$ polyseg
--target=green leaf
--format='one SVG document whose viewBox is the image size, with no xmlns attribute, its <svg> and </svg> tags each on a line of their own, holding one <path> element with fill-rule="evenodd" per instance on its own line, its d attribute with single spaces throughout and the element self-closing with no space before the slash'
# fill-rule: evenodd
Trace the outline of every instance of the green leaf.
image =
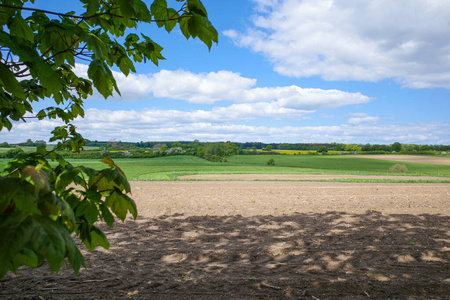
<svg viewBox="0 0 450 300">
<path fill-rule="evenodd" d="M 97 205 L 88 200 L 82 200 L 76 209 L 76 217 L 84 216 L 89 225 L 92 225 L 98 220 L 99 212 Z"/>
<path fill-rule="evenodd" d="M 98 245 L 102 246 L 103 248 L 108 249 L 110 245 L 106 237 L 102 231 L 98 228 L 94 226 L 95 227 L 92 227 L 89 233 L 89 238 L 84 239 L 83 242 L 88 249 L 92 252 L 96 247 Z"/>
<path fill-rule="evenodd" d="M 179 22 L 182 33 L 185 37 L 187 39 L 189 39 L 191 36 L 191 34 L 189 30 L 188 22 L 190 18 L 182 18 L 177 22 Z"/>
<path fill-rule="evenodd" d="M 97 13 L 100 7 L 100 1 L 98 0 L 90 0 L 88 1 L 81 1 L 87 4 L 84 5 L 85 9 L 86 7 L 86 12 L 82 15 L 85 16 L 89 16 L 93 15 Z"/>
<path fill-rule="evenodd" d="M 70 264 L 75 272 L 76 276 L 77 275 L 81 266 L 84 266 L 86 269 L 86 265 L 83 257 L 80 251 L 79 251 L 70 235 L 63 235 L 66 244 L 67 256 L 68 259 Z"/>
<path fill-rule="evenodd" d="M 145 2 L 141 1 L 142 0 L 138 0 L 133 2 L 135 11 L 137 14 L 136 16 L 140 21 L 150 23 L 152 19 L 151 20 L 151 15 L 149 10 Z"/>
<path fill-rule="evenodd" d="M 86 191 L 86 197 L 94 203 L 100 203 L 101 201 L 101 195 L 97 190 L 95 187 L 92 187 L 87 190 Z"/>
<path fill-rule="evenodd" d="M 72 106 L 71 106 L 73 118 L 75 118 L 79 116 L 84 117 L 85 113 L 84 115 L 84 111 L 83 109 L 80 105 L 76 104 L 72 104 Z"/>
<path fill-rule="evenodd" d="M 33 219 L 35 225 L 30 240 L 30 244 L 33 251 L 39 256 L 47 260 L 51 271 L 54 272 L 58 272 L 63 265 L 66 254 L 66 241 L 70 236 L 67 230 L 57 222 L 44 217 L 35 216 Z"/>
<path fill-rule="evenodd" d="M 115 165 L 114 161 L 110 158 L 106 156 L 103 156 L 103 159 L 100 161 L 106 164 L 110 167 L 114 167 Z"/>
<path fill-rule="evenodd" d="M 106 204 L 102 203 L 101 205 L 100 203 L 100 208 L 103 220 L 106 222 L 109 227 L 111 227 L 115 221 L 114 217 L 109 210 Z"/>
<path fill-rule="evenodd" d="M 88 73 L 89 78 L 93 80 L 94 87 L 98 90 L 100 94 L 102 94 L 105 99 L 113 94 L 113 88 L 120 94 L 114 78 L 111 71 L 104 61 L 99 59 L 94 59 L 89 66 Z"/>
<path fill-rule="evenodd" d="M 34 214 L 38 213 L 35 194 L 34 193 L 34 187 L 30 183 L 21 181 L 22 180 L 18 178 L 8 177 L 2 177 L 0 180 L 0 191 L 2 191 L 0 194 L 0 213 L 4 212 L 8 206 L 14 206 L 20 211 L 25 214 Z"/>
<path fill-rule="evenodd" d="M 134 17 L 136 13 L 133 6 L 132 7 L 132 2 L 134 2 L 135 1 L 123 0 L 116 0 L 124 18 L 129 19 Z"/>
<path fill-rule="evenodd" d="M 53 162 L 54 161 L 56 160 L 60 166 L 62 166 L 64 168 L 66 166 L 67 162 L 61 155 L 55 152 L 51 152 L 53 153 L 50 153 L 50 158 Z"/>
<path fill-rule="evenodd" d="M 0 214 L 0 276 L 3 276 L 10 268 L 14 273 L 15 271 L 12 264 L 14 257 L 22 252 L 26 244 L 31 240 L 35 225 L 31 218 L 19 212 L 12 212 L 14 213 Z"/>
<path fill-rule="evenodd" d="M 137 208 L 135 202 L 131 198 L 126 195 L 123 195 L 123 196 L 127 202 L 127 207 L 129 211 L 135 220 L 136 220 L 137 216 Z"/>
<path fill-rule="evenodd" d="M 92 33 L 88 33 L 88 34 L 82 36 L 82 37 L 85 43 L 86 42 L 88 49 L 92 50 L 93 52 L 93 56 L 94 60 L 99 59 L 97 60 L 102 60 L 104 59 L 104 55 L 109 52 L 108 49 L 103 41 L 96 35 Z"/>
<path fill-rule="evenodd" d="M 155 20 L 159 20 L 159 21 L 168 19 L 167 10 L 167 1 L 165 0 L 154 0 L 154 1 L 150 7 L 151 14 L 153 15 Z M 156 22 L 157 26 L 160 27 L 164 26 L 164 22 Z"/>
<path fill-rule="evenodd" d="M 166 31 L 170 33 L 175 27 L 177 23 L 177 20 L 169 20 L 165 22 L 165 27 Z M 178 12 L 174 9 L 173 8 L 169 8 L 167 11 L 168 17 L 174 19 L 178 18 L 179 16 Z"/>
<path fill-rule="evenodd" d="M 200 0 L 187 0 L 187 3 L 189 12 L 198 14 L 199 15 L 205 18 L 207 18 L 207 12 Z"/>
<path fill-rule="evenodd" d="M 68 138 L 69 134 L 67 130 L 67 126 L 58 126 L 60 127 L 55 127 L 55 128 L 51 133 L 53 134 L 53 138 L 52 136 L 49 141 L 52 142 L 58 140 L 62 140 Z"/>
<path fill-rule="evenodd" d="M 16 14 L 12 19 L 12 21 L 10 27 L 10 33 L 11 35 L 26 39 L 27 40 L 32 43 L 34 42 L 34 35 L 32 30 L 27 24 L 20 14 Z"/>
<path fill-rule="evenodd" d="M 128 210 L 129 205 L 125 195 L 114 192 L 111 195 L 106 198 L 105 203 L 106 205 L 110 207 L 112 211 L 120 220 L 124 221 L 126 217 Z"/>
<path fill-rule="evenodd" d="M 31 267 L 36 268 L 39 262 L 38 258 L 35 252 L 30 249 L 26 247 L 24 247 L 21 252 L 16 255 L 13 259 L 13 263 L 14 267 L 16 270 L 23 264 Z"/>
<path fill-rule="evenodd" d="M 7 67 L 2 63 L 0 63 L 0 82 L 1 86 L 5 88 L 5 90 L 9 92 L 15 96 L 16 97 L 23 99 L 25 98 L 25 94 L 23 89 L 22 87 L 8 67 Z"/>
<path fill-rule="evenodd" d="M 47 89 L 49 93 L 55 96 L 60 92 L 62 87 L 60 74 L 55 70 L 47 63 L 40 59 L 38 60 L 34 60 L 32 64 L 34 66 L 30 70 L 32 76 L 38 78 L 43 87 Z"/>
<path fill-rule="evenodd" d="M 79 166 L 76 168 L 86 174 L 89 178 L 91 178 L 97 175 L 98 173 L 98 171 L 94 169 L 83 166 Z"/>
<path fill-rule="evenodd" d="M 12 9 L 5 7 L 0 7 L 0 26 L 7 25 L 10 21 L 10 20 L 14 15 L 16 11 Z"/>
<path fill-rule="evenodd" d="M 46 154 L 47 150 L 46 151 L 46 146 L 44 145 L 40 146 L 38 146 L 36 152 L 42 154 Z"/>
<path fill-rule="evenodd" d="M 192 17 L 190 17 L 187 21 L 188 30 L 192 37 L 197 37 L 208 46 L 210 50 L 213 42 L 218 43 L 218 34 L 216 30 L 212 25 L 209 20 L 201 15 L 196 13 L 192 13 Z"/>
<path fill-rule="evenodd" d="M 61 190 L 65 189 L 68 185 L 75 181 L 75 179 L 78 175 L 80 171 L 80 170 L 76 168 L 72 168 L 64 171 L 58 176 L 55 183 L 55 187 L 57 190 Z"/>
<path fill-rule="evenodd" d="M 36 195 L 41 192 L 49 192 L 50 190 L 50 184 L 48 174 L 43 171 L 31 166 L 26 166 L 21 172 L 22 179 L 28 180 L 34 185 L 35 189 L 35 193 Z"/>
</svg>

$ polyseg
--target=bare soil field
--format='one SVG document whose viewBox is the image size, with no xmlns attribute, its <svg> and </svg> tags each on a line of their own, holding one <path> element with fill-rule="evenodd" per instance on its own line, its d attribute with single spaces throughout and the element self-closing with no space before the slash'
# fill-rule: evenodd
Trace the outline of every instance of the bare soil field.
<svg viewBox="0 0 450 300">
<path fill-rule="evenodd" d="M 0 280 L 0 299 L 284 299 L 450 299 L 450 185 L 445 183 L 425 184 L 401 184 L 263 181 L 178 181 L 172 182 L 132 182 L 132 191 L 140 214 L 137 221 L 128 220 L 124 223 L 117 223 L 110 229 L 102 225 L 111 243 L 110 251 L 98 249 L 92 253 L 84 252 L 88 268 L 76 276 L 67 268 L 63 268 L 58 275 L 51 274 L 45 264 L 36 269 L 20 268 L 17 275 L 11 274 Z"/>
<path fill-rule="evenodd" d="M 438 157 L 418 155 L 352 155 L 352 157 L 356 157 L 369 158 L 387 160 L 394 161 L 411 162 L 420 163 L 431 164 L 450 165 L 450 157 Z"/>
<path fill-rule="evenodd" d="M 420 180 L 424 181 L 431 180 L 441 180 L 446 181 L 450 180 L 450 177 L 424 176 L 411 176 L 399 175 L 395 176 L 377 175 L 335 175 L 313 174 L 196 174 L 192 175 L 177 176 L 179 180 L 241 180 L 245 181 L 260 180 L 266 181 L 275 180 L 285 180 L 308 181 L 333 180 L 334 179 L 346 180 L 355 179 L 398 180 Z"/>
</svg>

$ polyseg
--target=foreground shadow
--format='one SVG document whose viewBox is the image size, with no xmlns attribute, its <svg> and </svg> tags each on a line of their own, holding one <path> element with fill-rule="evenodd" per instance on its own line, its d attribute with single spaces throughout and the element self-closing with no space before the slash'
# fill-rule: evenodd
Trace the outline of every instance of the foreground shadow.
<svg viewBox="0 0 450 300">
<path fill-rule="evenodd" d="M 157 219 L 139 219 L 135 222 L 128 221 L 124 224 L 117 224 L 111 229 L 103 228 L 111 242 L 111 250 L 96 250 L 92 253 L 84 253 L 88 267 L 76 277 L 69 268 L 63 268 L 58 275 L 51 274 L 45 264 L 36 269 L 21 268 L 16 275 L 10 274 L 0 280 L 0 297 L 4 299 L 115 299 L 124 298 L 149 299 L 273 299 L 289 297 L 299 299 L 446 299 L 450 293 L 450 229 L 450 217 L 438 215 L 388 215 L 370 211 L 365 214 L 353 215 L 336 212 L 320 214 L 298 214 L 278 216 L 203 216 L 185 217 L 181 215 L 164 216 Z"/>
</svg>

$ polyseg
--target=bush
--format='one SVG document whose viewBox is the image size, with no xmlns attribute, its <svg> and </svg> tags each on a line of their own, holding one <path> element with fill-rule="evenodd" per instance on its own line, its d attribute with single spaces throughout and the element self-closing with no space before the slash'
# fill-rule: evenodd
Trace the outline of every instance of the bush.
<svg viewBox="0 0 450 300">
<path fill-rule="evenodd" d="M 319 153 L 326 154 L 328 151 L 327 147 L 323 146 L 322 146 L 316 151 Z"/>
<path fill-rule="evenodd" d="M 396 164 L 390 168 L 389 171 L 389 172 L 394 173 L 407 173 L 408 171 L 407 167 L 405 166 L 407 165 L 401 164 Z"/>
<path fill-rule="evenodd" d="M 274 159 L 272 158 L 271 158 L 267 161 L 267 165 L 275 165 Z"/>
<path fill-rule="evenodd" d="M 7 151 L 6 152 L 5 156 L 8 158 L 14 158 L 23 153 L 24 153 L 23 149 L 19 148 L 13 148 L 15 149 L 11 149 Z"/>
</svg>

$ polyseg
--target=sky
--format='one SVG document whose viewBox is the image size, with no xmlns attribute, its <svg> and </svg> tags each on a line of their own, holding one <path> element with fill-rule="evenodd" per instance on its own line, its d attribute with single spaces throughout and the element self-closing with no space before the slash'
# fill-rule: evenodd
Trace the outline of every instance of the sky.
<svg viewBox="0 0 450 300">
<path fill-rule="evenodd" d="M 156 66 L 151 63 L 136 65 L 137 72 L 126 77 L 118 72 L 114 72 L 121 94 L 104 100 L 97 92 L 84 102 L 86 118 L 74 121 L 78 131 L 87 139 L 102 141 L 194 141 L 208 142 L 221 141 L 277 143 L 322 143 L 391 144 L 395 142 L 419 144 L 450 144 L 450 6 L 447 1 L 439 0 L 233 0 L 227 1 L 203 0 L 210 20 L 219 33 L 219 43 L 210 49 L 197 39 L 186 40 L 177 28 L 169 34 L 153 25 L 141 26 L 141 30 L 164 48 L 162 53 L 166 59 Z M 28 119 L 26 123 L 17 122 L 10 132 L 4 130 L 0 132 L 0 140 L 12 143 L 33 140 L 48 140 L 52 129 L 63 124 L 57 121 L 35 121 Z M 36 0 L 50 10 L 70 11 L 66 1 Z M 76 68 L 77 74 L 86 74 L 87 66 L 80 63 Z M 33 107 L 36 111 L 53 103 L 48 100 Z"/>
</svg>

